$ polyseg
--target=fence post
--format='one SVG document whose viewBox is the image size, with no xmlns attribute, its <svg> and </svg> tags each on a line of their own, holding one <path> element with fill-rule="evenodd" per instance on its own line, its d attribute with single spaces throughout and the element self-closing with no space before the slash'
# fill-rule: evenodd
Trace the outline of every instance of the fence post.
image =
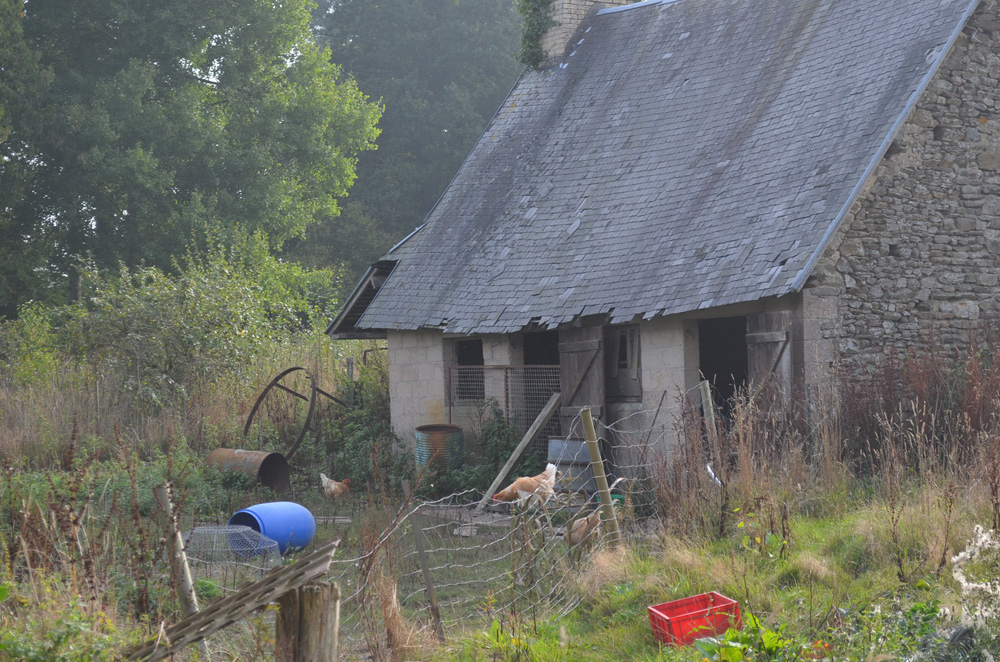
<svg viewBox="0 0 1000 662">
<path fill-rule="evenodd" d="M 714 444 L 714 439 L 718 436 L 715 415 L 714 400 L 711 391 L 711 387 L 708 380 L 702 380 L 698 386 L 701 397 L 703 413 L 708 431 L 711 436 L 711 440 Z"/>
<path fill-rule="evenodd" d="M 614 510 L 603 462 L 590 409 L 590 407 L 582 409 L 580 413 L 595 480 L 600 495 L 603 513 L 602 520 L 610 526 L 610 541 L 612 545 L 618 545 L 622 543 L 622 538 L 617 516 Z"/>
<path fill-rule="evenodd" d="M 171 549 L 171 573 L 176 595 L 181 605 L 183 613 L 187 615 L 197 613 L 199 609 L 194 588 L 194 584 L 187 559 L 182 536 L 177 524 L 173 508 L 170 484 L 164 483 L 154 488 L 154 494 L 160 506 L 158 516 L 161 526 L 165 529 Z M 197 644 L 200 654 L 207 662 L 210 658 L 206 643 L 202 640 Z"/>
<path fill-rule="evenodd" d="M 276 622 L 275 656 L 276 662 L 337 662 L 339 655 L 339 618 L 340 594 L 338 585 L 328 582 L 317 582 L 289 591 L 278 598 L 279 612 Z"/>
<path fill-rule="evenodd" d="M 435 634 L 440 642 L 445 642 L 445 637 L 441 620 L 440 611 L 425 549 L 425 543 L 422 530 L 417 522 L 413 521 L 414 538 L 416 543 L 421 570 L 425 586 L 425 590 L 430 604 L 430 608 Z M 405 499 L 410 500 L 410 481 L 403 479 L 402 484 Z"/>
</svg>

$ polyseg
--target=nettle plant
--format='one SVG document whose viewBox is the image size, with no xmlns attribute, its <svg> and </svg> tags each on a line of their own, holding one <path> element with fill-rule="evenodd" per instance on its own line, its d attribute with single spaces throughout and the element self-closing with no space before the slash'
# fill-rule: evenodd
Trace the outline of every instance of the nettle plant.
<svg viewBox="0 0 1000 662">
<path fill-rule="evenodd" d="M 1000 613 L 1000 541 L 996 532 L 977 525 L 965 550 L 952 559 L 954 577 L 961 587 L 962 597 L 962 621 L 964 625 L 974 628 L 981 643 L 988 644 L 1000 643 L 1000 625 L 997 618 Z"/>
</svg>

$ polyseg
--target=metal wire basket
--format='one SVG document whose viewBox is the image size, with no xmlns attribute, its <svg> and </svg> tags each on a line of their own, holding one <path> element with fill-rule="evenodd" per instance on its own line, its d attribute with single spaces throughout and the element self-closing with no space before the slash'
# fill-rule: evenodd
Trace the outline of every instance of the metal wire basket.
<svg viewBox="0 0 1000 662">
<path fill-rule="evenodd" d="M 282 564 L 278 543 L 247 526 L 232 525 L 197 527 L 183 534 L 186 552 L 193 579 L 210 593 L 215 588 L 228 591 L 238 590 L 243 585 L 258 581 L 271 569 Z"/>
</svg>

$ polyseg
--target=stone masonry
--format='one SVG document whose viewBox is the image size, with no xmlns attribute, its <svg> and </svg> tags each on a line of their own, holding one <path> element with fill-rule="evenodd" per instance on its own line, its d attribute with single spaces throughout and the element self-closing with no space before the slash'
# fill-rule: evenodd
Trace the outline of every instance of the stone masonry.
<svg viewBox="0 0 1000 662">
<path fill-rule="evenodd" d="M 889 148 L 866 192 L 860 198 L 803 291 L 803 317 L 819 321 L 816 335 L 806 353 L 820 356 L 819 365 L 838 360 L 849 364 L 870 366 L 894 350 L 899 357 L 932 341 L 938 346 L 957 347 L 969 342 L 971 331 L 1000 309 L 1000 110 L 1000 7 L 994 0 L 984 0 Z"/>
<path fill-rule="evenodd" d="M 541 46 L 547 57 L 556 58 L 560 57 L 589 11 L 596 5 L 598 9 L 606 7 L 630 4 L 633 0 L 603 0 L 599 2 L 592 0 L 552 0 L 551 15 L 556 24 L 547 31 L 541 40 Z"/>
</svg>

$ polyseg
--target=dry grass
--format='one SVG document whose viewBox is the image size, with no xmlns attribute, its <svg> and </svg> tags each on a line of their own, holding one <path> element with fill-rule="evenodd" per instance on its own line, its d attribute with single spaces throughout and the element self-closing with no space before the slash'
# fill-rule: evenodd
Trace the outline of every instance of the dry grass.
<svg viewBox="0 0 1000 662">
<path fill-rule="evenodd" d="M 827 585 L 832 585 L 836 578 L 836 573 L 832 566 L 830 560 L 816 554 L 809 552 L 804 552 L 795 556 L 791 561 L 791 568 L 804 582 L 813 581 Z"/>
<path fill-rule="evenodd" d="M 98 459 L 114 456 L 116 434 L 142 453 L 165 449 L 171 441 L 181 439 L 196 450 L 238 446 L 242 443 L 242 428 L 250 409 L 261 390 L 276 373 L 294 365 L 308 367 L 322 389 L 333 390 L 334 372 L 339 366 L 337 353 L 330 347 L 317 347 L 315 338 L 306 343 L 282 346 L 247 369 L 248 379 L 236 379 L 228 375 L 216 375 L 200 384 L 189 385 L 189 397 L 181 403 L 143 404 L 135 395 L 121 388 L 122 375 L 100 374 L 86 364 L 59 359 L 54 370 L 26 384 L 0 379 L 0 456 L 25 467 L 47 468 L 57 464 L 67 440 L 74 429 L 87 454 Z"/>
<path fill-rule="evenodd" d="M 592 554 L 579 572 L 571 576 L 575 586 L 586 599 L 597 600 L 607 587 L 623 582 L 628 575 L 628 566 L 634 560 L 632 552 L 623 546 L 616 548 L 602 548 Z"/>
<path fill-rule="evenodd" d="M 373 578 L 375 596 L 380 606 L 386 632 L 391 662 L 404 662 L 423 659 L 424 652 L 431 649 L 434 645 L 433 637 L 424 629 L 418 628 L 403 616 L 398 598 L 397 584 L 395 579 L 382 572 L 377 572 Z"/>
</svg>

